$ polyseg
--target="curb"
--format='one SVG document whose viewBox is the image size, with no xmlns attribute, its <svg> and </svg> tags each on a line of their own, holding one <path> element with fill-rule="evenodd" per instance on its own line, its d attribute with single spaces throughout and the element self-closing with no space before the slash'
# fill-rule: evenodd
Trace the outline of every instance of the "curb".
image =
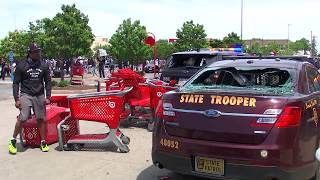
<svg viewBox="0 0 320 180">
<path fill-rule="evenodd" d="M 52 90 L 52 95 L 63 94 L 80 94 L 92 92 L 97 92 L 97 89 L 90 89 L 86 90 Z"/>
</svg>

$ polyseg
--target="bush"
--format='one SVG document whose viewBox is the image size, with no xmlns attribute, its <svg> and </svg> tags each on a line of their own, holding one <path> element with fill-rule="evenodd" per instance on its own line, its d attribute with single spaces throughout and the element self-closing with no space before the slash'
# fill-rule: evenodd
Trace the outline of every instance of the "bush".
<svg viewBox="0 0 320 180">
<path fill-rule="evenodd" d="M 60 87 L 66 87 L 71 83 L 69 81 L 65 80 L 61 81 L 58 83 L 59 88 Z"/>
<path fill-rule="evenodd" d="M 51 86 L 54 87 L 58 85 L 58 82 L 53 80 L 51 82 Z"/>
</svg>

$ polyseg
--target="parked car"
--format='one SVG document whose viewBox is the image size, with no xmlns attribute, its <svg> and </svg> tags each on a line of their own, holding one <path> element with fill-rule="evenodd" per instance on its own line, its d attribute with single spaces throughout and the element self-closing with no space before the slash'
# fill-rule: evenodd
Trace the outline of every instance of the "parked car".
<svg viewBox="0 0 320 180">
<path fill-rule="evenodd" d="M 168 83 L 171 80 L 175 80 L 181 85 L 185 83 L 190 77 L 203 68 L 208 65 L 218 60 L 222 60 L 224 56 L 243 55 L 242 50 L 238 48 L 227 48 L 222 51 L 215 49 L 206 49 L 201 49 L 194 51 L 190 51 L 173 53 L 167 62 L 167 63 L 163 69 L 160 79 Z"/>
<path fill-rule="evenodd" d="M 178 173 L 211 178 L 224 179 L 280 180 L 302 180 L 319 178 L 319 164 L 315 157 L 319 144 L 320 77 L 319 73 L 315 67 L 302 58 L 296 57 L 228 57 L 231 59 L 216 62 L 199 71 L 179 89 L 165 94 L 156 111 L 156 122 L 152 145 L 152 159 L 154 164 L 159 167 L 168 169 Z"/>
</svg>

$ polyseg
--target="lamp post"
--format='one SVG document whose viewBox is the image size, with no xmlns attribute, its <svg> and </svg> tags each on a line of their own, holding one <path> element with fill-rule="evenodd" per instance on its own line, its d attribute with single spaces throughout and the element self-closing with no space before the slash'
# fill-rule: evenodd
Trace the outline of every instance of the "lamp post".
<svg viewBox="0 0 320 180">
<path fill-rule="evenodd" d="M 289 51 L 289 47 L 290 37 L 290 28 L 291 24 L 288 24 L 288 49 Z"/>
<path fill-rule="evenodd" d="M 154 79 L 156 76 L 156 38 L 154 34 L 150 32 L 148 32 L 148 36 L 146 40 L 145 39 L 145 43 L 149 45 L 151 48 L 153 45 L 154 49 Z"/>
<path fill-rule="evenodd" d="M 240 36 L 242 41 L 243 35 L 243 0 L 241 0 L 241 35 Z"/>
</svg>

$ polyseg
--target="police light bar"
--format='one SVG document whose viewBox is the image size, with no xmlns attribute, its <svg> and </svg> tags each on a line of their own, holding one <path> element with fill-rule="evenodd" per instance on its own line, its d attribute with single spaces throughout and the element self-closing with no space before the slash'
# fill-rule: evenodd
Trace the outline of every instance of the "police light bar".
<svg viewBox="0 0 320 180">
<path fill-rule="evenodd" d="M 241 48 L 213 48 L 209 49 L 212 51 L 225 52 L 231 52 L 242 53 L 243 51 L 243 49 Z"/>
</svg>

